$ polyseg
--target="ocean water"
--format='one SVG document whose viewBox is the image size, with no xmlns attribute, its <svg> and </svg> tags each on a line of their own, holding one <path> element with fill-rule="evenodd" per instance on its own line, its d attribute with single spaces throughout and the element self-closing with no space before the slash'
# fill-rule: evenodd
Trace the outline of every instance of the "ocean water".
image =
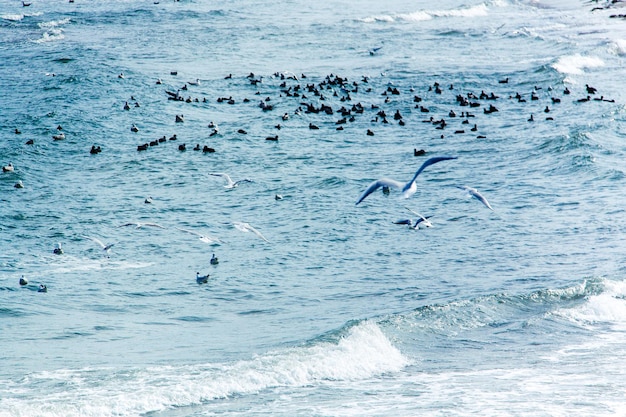
<svg viewBox="0 0 626 417">
<path fill-rule="evenodd" d="M 290 1 L 36 1 L 26 8 L 18 1 L 0 0 L 1 165 L 13 164 L 14 172 L 0 172 L 0 416 L 147 416 L 151 417 L 250 416 L 626 416 L 626 247 L 625 106 L 626 30 L 619 6 L 575 1 L 346 1 L 320 2 Z M 380 189 L 354 205 L 369 183 L 385 176 L 405 183 L 429 157 L 444 155 L 457 157 L 428 166 L 417 178 L 417 193 L 405 200 L 397 189 L 383 195 Z M 407 209 L 429 216 L 433 227 L 416 230 L 393 222 L 416 216 Z M 492 211 L 458 187 L 473 186 L 489 201 Z M 215 173 L 227 173 L 235 180 L 250 178 L 231 190 Z M 209 275 L 208 283 L 198 284 L 195 274 Z M 247 222 L 261 235 L 238 229 Z M 97 242 L 114 244 L 107 254 Z M 216 152 L 193 151 L 196 144 Z M 157 141 L 142 152 L 137 146 Z M 59 242 L 64 254 L 52 253 Z"/>
</svg>

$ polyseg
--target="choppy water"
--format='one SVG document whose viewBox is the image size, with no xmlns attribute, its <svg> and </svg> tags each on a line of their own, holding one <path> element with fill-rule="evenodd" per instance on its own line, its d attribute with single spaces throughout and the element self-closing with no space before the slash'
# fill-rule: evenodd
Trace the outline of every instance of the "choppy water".
<svg viewBox="0 0 626 417">
<path fill-rule="evenodd" d="M 100 2 L 34 1 L 28 8 L 15 1 L 0 0 L 0 85 L 2 89 L 0 163 L 14 165 L 14 172 L 1 172 L 0 335 L 0 416 L 142 416 L 279 415 L 283 416 L 625 415 L 626 363 L 625 175 L 624 70 L 626 31 L 619 7 L 592 11 L 596 3 L 518 1 L 458 2 L 285 2 L 115 1 Z M 427 158 L 441 154 L 459 157 L 430 166 L 417 178 L 418 192 L 408 200 L 376 191 L 358 206 L 354 203 L 371 182 L 384 176 L 406 182 Z M 413 230 L 392 222 L 412 216 L 406 207 L 431 217 L 432 228 Z M 474 186 L 490 201 L 492 212 L 456 186 Z M 252 180 L 230 190 L 214 171 Z M 236 229 L 234 222 L 250 222 L 268 241 Z M 460 106 L 456 95 L 467 95 L 478 107 Z M 107 258 L 94 239 L 114 244 Z M 207 284 L 197 284 L 195 273 L 211 274 Z M 189 231 L 221 240 L 209 244 Z M 213 154 L 192 150 L 197 145 L 214 148 Z M 159 144 L 138 152 L 137 146 L 154 141 Z M 183 100 L 169 100 L 167 92 L 179 92 Z M 342 106 L 351 113 L 340 124 Z M 56 142 L 59 125 L 67 137 Z M 429 121 L 446 120 L 444 130 Z M 480 99 L 481 91 L 498 99 Z M 65 253 L 52 253 L 59 242 Z M 392 116 L 399 110 L 404 126 Z M 485 114 L 491 104 L 499 111 Z"/>
</svg>

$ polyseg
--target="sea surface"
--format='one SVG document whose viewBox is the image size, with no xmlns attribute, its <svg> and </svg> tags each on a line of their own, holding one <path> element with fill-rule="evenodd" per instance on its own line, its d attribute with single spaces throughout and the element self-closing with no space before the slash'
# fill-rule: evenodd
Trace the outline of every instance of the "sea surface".
<svg viewBox="0 0 626 417">
<path fill-rule="evenodd" d="M 0 417 L 383 416 L 626 416 L 626 21 L 619 3 L 561 0 L 427 1 L 179 0 L 33 0 L 28 7 L 15 0 L 0 0 L 0 164 L 14 169 L 0 174 Z M 355 205 L 370 183 L 384 177 L 407 183 L 424 162 L 439 155 L 455 157 L 427 166 L 416 179 L 417 193 L 405 199 L 397 188 L 385 195 L 380 188 Z M 396 221 L 416 218 L 426 216 L 433 226 L 413 228 Z M 218 173 L 228 173 L 234 181 L 250 179 L 231 189 Z M 492 209 L 459 187 L 475 187 Z"/>
</svg>

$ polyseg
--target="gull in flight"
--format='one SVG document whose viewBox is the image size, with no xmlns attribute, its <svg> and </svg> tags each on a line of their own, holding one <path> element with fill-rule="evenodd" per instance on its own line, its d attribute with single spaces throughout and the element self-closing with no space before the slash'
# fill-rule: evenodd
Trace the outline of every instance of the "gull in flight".
<svg viewBox="0 0 626 417">
<path fill-rule="evenodd" d="M 114 246 L 114 243 L 106 244 L 106 245 L 100 240 L 94 237 L 87 236 L 83 236 L 86 238 L 91 240 L 100 246 L 102 249 L 106 254 L 107 257 L 110 253 L 111 248 Z"/>
<path fill-rule="evenodd" d="M 427 227 L 433 227 L 432 223 L 428 219 L 433 216 L 427 216 L 425 217 L 419 213 L 407 207 L 405 207 L 407 210 L 418 217 L 413 226 L 412 223 L 413 223 L 412 219 L 404 219 L 394 222 L 394 224 L 405 224 L 414 229 L 418 230 L 420 225 Z"/>
<path fill-rule="evenodd" d="M 223 188 L 232 189 L 238 186 L 240 183 L 245 182 L 252 182 L 252 180 L 248 178 L 245 178 L 237 181 L 233 181 L 229 175 L 225 173 L 209 173 L 209 175 L 214 176 L 221 177 L 225 179 L 227 183 Z"/>
<path fill-rule="evenodd" d="M 252 232 L 255 234 L 264 241 L 269 243 L 269 240 L 268 240 L 256 229 L 248 223 L 242 222 L 233 222 L 234 227 L 239 230 L 243 232 Z"/>
<path fill-rule="evenodd" d="M 200 233 L 190 230 L 176 227 L 177 230 L 194 235 L 198 237 L 200 241 L 211 244 L 219 244 L 223 243 L 221 240 L 215 237 L 200 234 Z"/>
<path fill-rule="evenodd" d="M 121 227 L 132 226 L 136 226 L 137 229 L 144 227 L 144 226 L 149 227 L 154 227 L 158 228 L 165 229 L 164 227 L 156 223 L 152 223 L 146 222 L 148 223 L 134 222 L 129 222 L 118 226 Z"/>
<path fill-rule="evenodd" d="M 470 196 L 475 198 L 485 205 L 488 208 L 493 211 L 493 209 L 485 197 L 474 188 L 467 186 L 457 186 L 457 188 L 467 191 Z"/>
<path fill-rule="evenodd" d="M 457 159 L 457 157 L 449 156 L 439 156 L 437 157 L 433 157 L 425 161 L 422 165 L 416 172 L 411 180 L 405 184 L 389 178 L 383 178 L 372 182 L 359 198 L 356 203 L 356 206 L 363 201 L 368 196 L 376 190 L 381 187 L 384 189 L 393 188 L 400 189 L 404 197 L 408 198 L 414 194 L 417 190 L 416 180 L 420 173 L 427 167 L 441 161 L 453 159 Z"/>
</svg>

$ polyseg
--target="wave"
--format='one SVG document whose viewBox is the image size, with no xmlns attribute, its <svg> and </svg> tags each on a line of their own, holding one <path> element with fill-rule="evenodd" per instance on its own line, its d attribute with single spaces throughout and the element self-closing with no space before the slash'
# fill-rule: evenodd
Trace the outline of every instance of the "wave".
<svg viewBox="0 0 626 417">
<path fill-rule="evenodd" d="M 626 55 L 626 39 L 617 39 L 619 40 L 615 40 L 610 43 L 608 48 L 610 52 L 614 53 L 615 55 L 622 56 Z"/>
<path fill-rule="evenodd" d="M 484 16 L 488 15 L 488 8 L 485 4 L 481 4 L 472 7 L 468 7 L 445 10 L 422 10 L 409 13 L 404 13 L 392 15 L 376 15 L 361 19 L 360 20 L 365 23 L 380 22 L 389 22 L 389 23 L 398 21 L 415 22 L 430 20 L 434 18 L 459 17 L 464 17 L 468 18 Z"/>
<path fill-rule="evenodd" d="M 621 327 L 626 326 L 626 282 L 622 281 L 618 281 L 602 280 L 599 284 L 601 290 L 585 294 L 585 302 L 574 308 L 561 308 L 554 312 L 554 315 L 564 318 L 578 325 L 585 326 L 593 325 L 601 323 L 607 323 Z M 585 287 L 589 284 L 585 282 L 580 286 Z"/>
<path fill-rule="evenodd" d="M 584 56 L 580 54 L 575 54 L 561 57 L 551 66 L 560 73 L 574 75 L 584 74 L 584 69 L 601 67 L 606 64 L 600 58 L 588 56 Z"/>
<path fill-rule="evenodd" d="M 0 19 L 11 21 L 15 21 L 15 22 L 23 20 L 26 17 L 30 17 L 39 16 L 43 15 L 43 12 L 32 12 L 34 13 L 16 14 L 8 14 L 0 15 Z"/>
<path fill-rule="evenodd" d="M 551 289 L 543 289 L 520 295 L 498 294 L 482 296 L 473 299 L 454 301 L 444 304 L 422 306 L 409 313 L 395 315 L 387 320 L 393 327 L 399 328 L 401 332 L 412 333 L 416 331 L 437 334 L 449 335 L 478 328 L 497 328 L 504 326 L 523 328 L 530 323 L 536 323 L 554 317 L 564 317 L 578 325 L 581 320 L 591 323 L 606 320 L 615 320 L 626 325 L 626 282 L 601 279 L 588 279 L 580 283 L 561 288 Z M 612 302 L 606 304 L 607 299 Z"/>
<path fill-rule="evenodd" d="M 231 364 L 207 364 L 180 366 L 162 366 L 130 370 L 90 369 L 45 371 L 30 375 L 19 381 L 0 381 L 0 417 L 17 416 L 138 416 L 146 413 L 201 404 L 212 400 L 255 393 L 267 389 L 281 387 L 300 387 L 332 381 L 348 381 L 361 380 L 386 373 L 399 371 L 408 364 L 408 360 L 391 343 L 374 321 L 363 321 L 355 324 L 349 324 L 332 340 L 316 340 L 304 346 L 285 349 Z"/>
<path fill-rule="evenodd" d="M 71 22 L 71 18 L 65 18 L 60 20 L 45 22 L 39 23 L 38 26 L 43 29 L 46 28 L 52 28 L 67 24 Z"/>
<path fill-rule="evenodd" d="M 66 37 L 63 33 L 62 29 L 52 29 L 52 30 L 44 32 L 41 38 L 37 39 L 32 42 L 36 43 L 44 43 L 62 40 Z"/>
</svg>

